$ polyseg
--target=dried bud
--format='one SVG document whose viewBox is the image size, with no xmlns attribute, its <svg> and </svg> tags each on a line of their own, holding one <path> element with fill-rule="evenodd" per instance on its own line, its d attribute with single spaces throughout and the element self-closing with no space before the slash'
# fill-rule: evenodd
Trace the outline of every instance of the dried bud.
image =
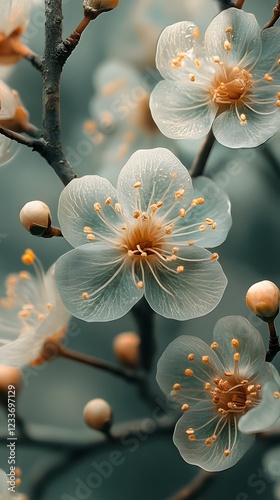
<svg viewBox="0 0 280 500">
<path fill-rule="evenodd" d="M 51 213 L 49 208 L 44 202 L 36 200 L 26 203 L 20 212 L 20 219 L 21 223 L 32 235 L 39 236 L 43 236 L 50 227 L 51 225 Z"/>
<path fill-rule="evenodd" d="M 274 318 L 278 314 L 279 308 L 279 304 L 280 294 L 279 289 L 273 282 L 266 280 L 256 283 L 251 286 L 247 292 L 246 297 L 246 301 L 249 308 L 259 317 L 263 319 Z"/>
<path fill-rule="evenodd" d="M 136 333 L 132 332 L 125 332 L 116 336 L 113 344 L 113 348 L 116 356 L 121 363 L 129 367 L 134 368 L 138 366 L 139 360 L 139 355 L 140 337 Z"/>
<path fill-rule="evenodd" d="M 112 411 L 111 407 L 105 400 L 97 398 L 92 400 L 87 403 L 84 409 L 83 415 L 86 422 L 88 426 L 94 429 L 99 430 L 104 430 L 110 426 L 112 415 Z"/>
<path fill-rule="evenodd" d="M 4 365 L 0 365 L 0 392 L 4 394 L 8 393 L 8 386 L 12 385 L 13 387 L 14 385 L 16 392 L 20 388 L 22 380 L 21 371 L 13 367 Z"/>
<path fill-rule="evenodd" d="M 85 16 L 92 16 L 93 19 L 97 17 L 100 13 L 112 10 L 118 6 L 119 0 L 84 0 L 83 4 Z"/>
</svg>

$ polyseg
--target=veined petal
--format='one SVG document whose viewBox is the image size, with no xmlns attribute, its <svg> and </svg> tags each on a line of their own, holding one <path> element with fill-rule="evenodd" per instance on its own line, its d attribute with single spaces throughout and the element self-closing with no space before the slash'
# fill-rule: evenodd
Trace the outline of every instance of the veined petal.
<svg viewBox="0 0 280 500">
<path fill-rule="evenodd" d="M 273 76 L 273 84 L 280 84 L 280 68 L 279 64 L 280 48 L 280 28 L 275 26 L 268 29 L 263 30 L 261 34 L 262 46 L 262 51 L 259 59 L 253 73 L 254 79 L 259 79 L 263 78 L 267 74 Z"/>
<path fill-rule="evenodd" d="M 215 120 L 213 124 L 213 132 L 218 142 L 224 146 L 237 149 L 238 148 L 247 148 L 259 146 L 271 137 L 278 131 L 280 124 L 280 113 L 275 100 L 275 112 L 268 111 L 267 115 L 264 108 L 264 113 L 254 112 L 244 105 L 239 107 L 232 106 L 226 111 L 219 115 Z M 241 124 L 240 119 L 241 114 L 245 114 L 247 123 Z"/>
<path fill-rule="evenodd" d="M 262 369 L 265 363 L 265 357 L 266 353 L 263 341 L 259 332 L 250 324 L 248 320 L 240 316 L 229 316 L 221 319 L 216 323 L 213 335 L 214 341 L 218 342 L 219 346 L 219 350 L 223 355 L 226 365 L 226 370 L 234 371 L 234 365 L 235 365 L 233 357 L 236 351 L 240 353 L 239 371 L 247 380 L 259 373 Z M 239 341 L 239 345 L 237 349 L 234 348 L 231 343 L 231 339 L 236 339 Z M 263 359 L 263 365 L 261 362 Z"/>
<path fill-rule="evenodd" d="M 192 139 L 203 137 L 209 132 L 218 108 L 217 104 L 210 99 L 207 87 L 198 85 L 194 82 L 188 82 L 160 81 L 151 93 L 150 104 L 151 112 L 154 120 L 162 133 L 168 137 L 175 139 L 193 138 Z"/>
<path fill-rule="evenodd" d="M 226 65 L 238 66 L 250 70 L 256 63 L 259 57 L 261 50 L 261 31 L 254 15 L 243 11 L 233 7 L 225 10 L 216 16 L 210 24 L 205 34 L 205 42 L 206 50 L 210 56 L 218 56 Z M 224 44 L 228 41 L 231 45 L 231 50 L 226 49 Z M 227 28 L 231 28 L 231 32 L 226 32 Z"/>
<path fill-rule="evenodd" d="M 14 116 L 16 109 L 15 99 L 11 89 L 2 81 L 0 81 L 0 99 L 1 103 L 0 114 L 0 121 L 6 119 L 12 118 Z"/>
<path fill-rule="evenodd" d="M 215 261 L 210 260 L 211 253 L 204 249 L 196 247 L 189 247 L 180 251 L 177 261 L 162 263 L 159 259 L 156 264 L 145 268 L 145 296 L 152 309 L 165 317 L 180 320 L 186 320 L 207 314 L 215 308 L 220 301 L 224 292 L 227 282 L 226 278 L 219 263 Z M 179 265 L 184 267 L 183 272 L 177 272 Z"/>
<path fill-rule="evenodd" d="M 207 399 L 209 408 L 213 406 L 212 401 L 212 397 L 203 385 L 208 382 L 217 377 L 218 372 L 223 374 L 223 367 L 215 352 L 202 340 L 196 337 L 184 335 L 177 338 L 169 344 L 159 360 L 157 367 L 157 374 L 156 379 L 161 389 L 168 398 L 181 405 L 185 403 L 190 404 L 196 404 L 198 400 Z M 206 364 L 202 362 L 202 356 L 209 356 L 210 362 Z M 185 370 L 191 370 L 194 375 L 187 376 Z M 193 355 L 195 359 L 189 360 L 188 355 Z M 175 384 L 180 385 L 180 389 L 174 389 Z"/>
<path fill-rule="evenodd" d="M 179 420 L 175 428 L 173 440 L 183 459 L 188 463 L 198 465 L 205 470 L 212 472 L 224 470 L 236 464 L 253 443 L 254 439 L 253 435 L 246 435 L 241 433 L 236 426 L 230 424 L 218 414 L 215 409 L 209 410 L 206 400 L 189 409 Z M 196 439 L 192 441 L 189 440 L 186 431 L 188 428 L 199 429 L 195 433 Z M 216 441 L 213 441 L 211 446 L 206 446 L 205 440 L 214 434 L 216 435 L 221 431 Z M 227 448 L 232 447 L 229 456 L 225 456 L 224 452 Z"/>
<path fill-rule="evenodd" d="M 214 72 L 213 68 L 205 58 L 205 52 L 203 47 L 200 43 L 197 35 L 199 31 L 197 27 L 193 22 L 187 21 L 183 21 L 166 27 L 160 36 L 158 43 L 156 55 L 156 65 L 163 78 L 167 79 L 184 81 L 189 78 L 190 73 L 196 76 L 196 82 L 202 82 L 206 83 Z"/>
<path fill-rule="evenodd" d="M 139 290 L 135 285 L 130 267 L 125 262 L 121 252 L 118 248 L 108 248 L 104 245 L 98 243 L 88 246 L 83 246 L 73 250 L 60 257 L 55 265 L 55 276 L 57 287 L 64 305 L 73 315 L 86 321 L 107 321 L 119 318 L 127 313 L 132 307 L 143 295 L 143 291 Z"/>
<path fill-rule="evenodd" d="M 126 216 L 132 218 L 134 212 L 137 208 L 142 212 L 147 212 L 152 204 L 156 204 L 161 201 L 164 203 L 160 209 L 159 215 L 164 215 L 165 212 L 171 208 L 176 200 L 175 193 L 183 188 L 184 193 L 180 201 L 188 206 L 193 197 L 193 191 L 191 177 L 186 169 L 173 153 L 163 147 L 150 150 L 139 150 L 133 154 L 121 171 L 118 179 L 117 188 L 118 199 L 123 209 Z M 137 188 L 133 186 L 138 182 L 142 184 Z"/>
<path fill-rule="evenodd" d="M 262 391 L 262 399 L 260 403 L 254 408 L 249 411 L 244 415 L 240 419 L 238 425 L 241 432 L 245 433 L 252 433 L 261 432 L 267 430 L 271 427 L 277 422 L 280 417 L 280 398 L 274 396 L 275 392 L 279 393 L 279 387 L 274 380 L 273 380 L 263 385 Z"/>
<path fill-rule="evenodd" d="M 232 223 L 230 212 L 230 202 L 226 193 L 214 182 L 208 178 L 201 176 L 193 179 L 194 193 L 194 198 L 204 198 L 204 203 L 193 206 L 184 219 L 176 224 L 176 229 L 194 225 L 196 224 L 205 226 L 206 230 L 197 233 L 197 235 L 191 234 L 189 239 L 195 241 L 195 245 L 210 248 L 219 245 L 225 240 Z M 177 240 L 187 240 L 187 236 L 183 236 Z M 174 240 L 176 239 L 175 235 Z"/>
<path fill-rule="evenodd" d="M 0 10 L 1 14 L 0 23 L 0 31 L 1 33 L 5 33 L 10 32 L 9 30 L 10 26 L 9 25 L 9 21 L 12 5 L 12 0 L 0 0 Z"/>
<path fill-rule="evenodd" d="M 4 136 L 1 136 L 0 141 L 0 165 L 2 165 L 9 161 L 9 160 L 13 158 L 18 150 L 15 141 L 11 140 Z"/>
<path fill-rule="evenodd" d="M 115 189 L 107 179 L 94 175 L 89 175 L 81 178 L 72 180 L 63 190 L 59 199 L 58 216 L 63 235 L 70 244 L 75 247 L 93 242 L 86 237 L 92 232 L 97 240 L 107 238 L 110 240 L 115 238 L 115 234 L 114 225 L 120 226 L 122 222 L 118 214 L 114 209 L 114 204 L 117 202 Z M 94 206 L 96 203 L 101 205 L 101 211 L 95 210 Z M 106 205 L 105 201 L 111 197 L 110 205 Z"/>
<path fill-rule="evenodd" d="M 34 2 L 33 0 L 3 0 L 5 1 L 0 3 L 10 3 L 11 5 L 10 13 L 9 18 L 4 30 L 4 33 L 10 34 L 16 29 L 20 27 L 25 27 L 25 25 L 28 20 L 28 16 L 31 8 Z M 2 13 L 2 6 L 0 6 L 0 9 Z"/>
</svg>

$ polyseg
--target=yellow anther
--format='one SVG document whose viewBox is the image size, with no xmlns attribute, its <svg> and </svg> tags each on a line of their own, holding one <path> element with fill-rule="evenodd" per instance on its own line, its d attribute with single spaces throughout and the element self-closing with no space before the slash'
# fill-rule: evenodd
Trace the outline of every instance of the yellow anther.
<svg viewBox="0 0 280 500">
<path fill-rule="evenodd" d="M 172 231 L 174 226 L 172 224 L 167 226 L 166 225 L 164 232 L 165 230 L 165 234 L 172 234 Z"/>
<path fill-rule="evenodd" d="M 137 181 L 133 186 L 134 188 L 138 188 L 141 187 L 142 183 L 139 181 Z"/>
<path fill-rule="evenodd" d="M 200 231 L 202 232 L 206 230 L 206 226 L 204 225 L 200 225 L 199 230 Z"/>
<path fill-rule="evenodd" d="M 114 208 L 116 212 L 121 213 L 122 208 L 120 204 L 119 203 L 115 203 Z"/>
<path fill-rule="evenodd" d="M 90 241 L 94 241 L 95 240 L 95 236 L 92 234 L 88 234 L 87 236 L 87 240 Z"/>
<path fill-rule="evenodd" d="M 212 225 L 214 221 L 210 218 L 206 218 L 205 221 L 206 224 L 208 225 Z"/>
<path fill-rule="evenodd" d="M 159 208 L 163 206 L 163 202 L 162 201 L 158 201 L 156 205 L 157 205 L 158 209 Z"/>
<path fill-rule="evenodd" d="M 139 218 L 141 214 L 140 210 L 135 210 L 133 214 L 133 216 L 136 220 L 137 219 Z"/>
<path fill-rule="evenodd" d="M 150 208 L 153 213 L 155 213 L 158 209 L 157 205 L 156 204 L 152 204 L 151 206 L 150 204 Z"/>
<path fill-rule="evenodd" d="M 186 431 L 186 434 L 190 435 L 195 433 L 194 429 L 190 427 L 190 429 L 189 427 Z"/>
<path fill-rule="evenodd" d="M 205 390 L 210 390 L 211 388 L 211 384 L 208 382 L 206 382 L 204 386 Z"/>
<path fill-rule="evenodd" d="M 255 385 L 254 384 L 250 384 L 249 386 L 248 384 L 247 391 L 249 393 L 255 390 Z"/>
<path fill-rule="evenodd" d="M 184 208 L 181 208 L 179 212 L 180 216 L 180 217 L 184 218 L 186 216 L 187 212 Z"/>
<path fill-rule="evenodd" d="M 196 439 L 195 435 L 194 434 L 190 434 L 189 436 L 188 434 L 188 439 L 191 441 L 195 441 Z"/>
<path fill-rule="evenodd" d="M 188 360 L 190 361 L 194 361 L 195 357 L 193 353 L 190 353 L 188 356 Z"/>
<path fill-rule="evenodd" d="M 36 259 L 36 256 L 34 252 L 30 249 L 26 249 L 24 254 L 23 254 L 21 258 L 22 262 L 26 265 L 30 265 L 33 264 Z"/>
<path fill-rule="evenodd" d="M 177 57 L 172 60 L 171 65 L 172 68 L 180 68 L 182 65 L 182 63 L 186 56 L 186 54 L 182 53 L 178 53 Z"/>
<path fill-rule="evenodd" d="M 87 292 L 83 292 L 82 295 L 82 297 L 84 300 L 89 298 L 89 294 Z"/>
<path fill-rule="evenodd" d="M 242 113 L 240 116 L 240 121 L 244 123 L 247 121 L 246 116 L 246 115 Z"/>
<path fill-rule="evenodd" d="M 211 358 L 207 355 L 208 356 L 202 356 L 202 362 L 206 364 L 209 363 L 210 359 Z"/>
<path fill-rule="evenodd" d="M 266 81 L 270 82 L 273 81 L 273 80 L 272 76 L 267 73 L 266 73 L 264 77 Z"/>
<path fill-rule="evenodd" d="M 49 302 L 45 304 L 45 305 L 48 310 L 51 310 L 53 308 L 53 304 Z"/>
<path fill-rule="evenodd" d="M 192 206 L 194 206 L 202 204 L 205 202 L 205 199 L 201 197 L 200 197 L 196 199 L 194 199 L 192 200 L 191 205 Z"/>
<path fill-rule="evenodd" d="M 255 388 L 256 388 L 257 391 L 260 391 L 262 387 L 260 384 L 257 384 Z"/>
<path fill-rule="evenodd" d="M 29 280 L 30 278 L 30 277 L 29 273 L 25 271 L 21 271 L 19 274 L 19 278 L 25 280 Z"/>
<path fill-rule="evenodd" d="M 177 247 L 173 247 L 172 252 L 173 254 L 177 254 L 179 250 L 179 248 Z"/>
<path fill-rule="evenodd" d="M 86 225 L 83 229 L 84 232 L 87 233 L 92 233 L 93 231 L 91 227 L 87 226 Z"/>
<path fill-rule="evenodd" d="M 277 100 L 276 102 L 276 106 L 279 107 L 280 107 L 280 100 Z"/>
<path fill-rule="evenodd" d="M 197 68 L 200 68 L 201 66 L 201 61 L 199 59 L 195 59 L 195 64 Z"/>
<path fill-rule="evenodd" d="M 184 266 L 180 265 L 182 266 L 178 266 L 176 270 L 178 273 L 182 273 L 184 270 Z"/>
<path fill-rule="evenodd" d="M 189 80 L 192 82 L 194 82 L 196 79 L 195 75 L 193 74 L 189 74 Z"/>
<path fill-rule="evenodd" d="M 181 410 L 184 411 L 188 411 L 189 407 L 189 405 L 185 403 L 185 404 L 182 405 Z"/>
<path fill-rule="evenodd" d="M 213 253 L 210 258 L 211 261 L 215 261 L 219 259 L 219 257 L 218 253 Z"/>
<path fill-rule="evenodd" d="M 97 202 L 95 203 L 94 204 L 94 209 L 96 212 L 100 212 L 102 209 L 101 204 Z"/>
<path fill-rule="evenodd" d="M 175 391 L 179 391 L 181 389 L 181 385 L 179 383 L 175 383 L 173 386 L 173 388 Z"/>
<path fill-rule="evenodd" d="M 189 241 L 188 241 L 187 245 L 190 246 L 196 245 L 194 244 L 196 243 L 195 240 L 191 240 Z"/>
<path fill-rule="evenodd" d="M 240 358 L 240 353 L 235 353 L 233 356 L 233 358 L 235 362 L 239 362 Z"/>
<path fill-rule="evenodd" d="M 228 26 L 225 30 L 226 33 L 232 33 L 233 32 L 233 28 L 230 26 Z"/>
<path fill-rule="evenodd" d="M 215 230 L 217 226 L 217 223 L 215 222 L 213 222 L 212 227 L 213 230 Z"/>
<path fill-rule="evenodd" d="M 185 189 L 182 188 L 180 189 L 177 191 L 176 190 L 174 197 L 175 195 L 175 199 L 181 199 L 183 196 L 185 192 Z"/>
<path fill-rule="evenodd" d="M 227 39 L 224 43 L 224 48 L 226 51 L 230 51 L 232 49 L 232 45 Z"/>
<path fill-rule="evenodd" d="M 224 454 L 227 458 L 230 454 L 230 451 L 231 450 L 227 449 L 224 451 Z"/>
<path fill-rule="evenodd" d="M 212 439 L 211 438 L 207 438 L 205 441 L 205 445 L 208 447 L 210 447 L 213 443 Z"/>
<path fill-rule="evenodd" d="M 185 375 L 189 376 L 193 376 L 193 370 L 192 370 L 188 368 L 188 369 L 185 370 Z"/>
<path fill-rule="evenodd" d="M 29 317 L 29 313 L 26 311 L 23 310 L 19 312 L 18 315 L 19 318 L 23 318 L 24 319 Z"/>
<path fill-rule="evenodd" d="M 280 64 L 280 59 L 279 60 L 278 58 L 277 63 Z"/>
<path fill-rule="evenodd" d="M 142 281 L 138 281 L 137 286 L 138 289 L 142 289 L 144 286 L 144 282 Z"/>
<path fill-rule="evenodd" d="M 107 205 L 107 206 L 111 204 L 112 200 L 111 196 L 110 198 L 109 196 L 105 201 L 105 205 Z"/>
<path fill-rule="evenodd" d="M 38 319 L 39 321 L 43 321 L 45 319 L 45 315 L 41 313 L 39 314 L 38 315 Z"/>
<path fill-rule="evenodd" d="M 273 394 L 273 396 L 275 399 L 279 399 L 280 397 L 280 392 L 279 391 L 275 391 Z"/>
<path fill-rule="evenodd" d="M 194 38 L 199 38 L 200 36 L 200 31 L 198 27 L 196 27 L 193 29 L 192 36 Z"/>
<path fill-rule="evenodd" d="M 227 413 L 227 411 L 222 408 L 218 408 L 217 412 L 218 411 L 221 415 L 226 415 Z"/>
<path fill-rule="evenodd" d="M 239 347 L 240 344 L 238 340 L 234 338 L 234 339 L 231 340 L 231 342 L 232 346 L 236 348 Z"/>
<path fill-rule="evenodd" d="M 213 59 L 214 62 L 216 63 L 220 63 L 220 57 L 218 56 L 214 56 Z"/>
</svg>

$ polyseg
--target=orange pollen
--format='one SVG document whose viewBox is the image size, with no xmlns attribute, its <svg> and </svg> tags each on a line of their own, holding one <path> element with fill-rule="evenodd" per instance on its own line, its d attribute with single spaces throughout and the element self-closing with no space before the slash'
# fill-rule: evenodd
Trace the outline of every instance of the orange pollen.
<svg viewBox="0 0 280 500">
<path fill-rule="evenodd" d="M 252 76 L 249 72 L 244 69 L 240 69 L 237 67 L 228 69 L 225 74 L 223 71 L 218 71 L 215 76 L 212 83 L 213 87 L 210 91 L 212 97 L 212 101 L 220 105 L 231 104 L 235 102 L 241 101 L 252 87 Z"/>
<path fill-rule="evenodd" d="M 128 225 L 125 232 L 122 235 L 120 239 L 120 246 L 127 255 L 134 259 L 139 261 L 142 258 L 148 258 L 150 261 L 160 259 L 158 254 L 162 254 L 163 245 L 166 240 L 166 234 L 171 234 L 172 230 L 171 228 L 167 229 L 159 224 L 159 219 L 154 214 L 150 215 L 136 210 L 134 213 L 134 223 Z"/>
</svg>

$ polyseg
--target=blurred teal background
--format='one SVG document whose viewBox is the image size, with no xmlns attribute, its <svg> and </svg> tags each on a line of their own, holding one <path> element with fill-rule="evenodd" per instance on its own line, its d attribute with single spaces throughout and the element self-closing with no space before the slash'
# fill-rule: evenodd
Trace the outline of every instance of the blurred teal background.
<svg viewBox="0 0 280 500">
<path fill-rule="evenodd" d="M 190 333 L 210 342 L 214 325 L 219 318 L 228 315 L 242 315 L 249 319 L 267 339 L 267 327 L 250 314 L 244 300 L 248 287 L 256 281 L 268 279 L 280 285 L 279 246 L 280 223 L 279 210 L 280 177 L 279 148 L 280 135 L 278 134 L 264 146 L 251 150 L 229 150 L 219 145 L 215 146 L 205 173 L 228 192 L 232 204 L 233 226 L 226 241 L 218 250 L 221 263 L 229 283 L 221 303 L 210 315 L 187 322 L 174 322 L 157 317 L 156 322 L 157 360 L 167 344 L 177 335 Z M 61 95 L 63 144 L 79 176 L 94 172 L 99 166 L 94 147 L 80 148 L 81 141 L 86 141 L 82 123 L 89 118 L 88 104 L 92 94 L 92 75 L 99 64 L 108 58 L 116 57 L 134 62 L 141 69 L 152 67 L 157 35 L 167 22 L 163 9 L 168 8 L 170 23 L 179 20 L 195 20 L 204 30 L 219 9 L 218 3 L 213 0 L 157 0 L 151 10 L 152 1 L 140 0 L 121 0 L 116 10 L 101 16 L 86 30 L 79 45 L 67 63 L 62 78 Z M 111 451 L 119 449 L 124 460 L 100 486 L 82 497 L 97 500 L 165 500 L 186 484 L 197 474 L 198 469 L 185 463 L 175 448 L 170 434 L 157 436 L 145 433 L 145 442 L 138 438 L 138 445 L 109 445 L 95 450 L 62 473 L 48 479 L 44 491 L 38 500 L 79 500 L 75 493 L 78 478 L 85 482 L 89 473 L 95 470 L 91 463 L 107 461 Z M 30 378 L 17 399 L 17 411 L 25 421 L 68 429 L 74 437 L 79 433 L 92 439 L 99 434 L 86 428 L 82 414 L 84 406 L 91 398 L 102 397 L 112 405 L 116 425 L 135 418 L 144 419 L 151 416 L 151 410 L 139 396 L 136 388 L 106 373 L 69 361 L 57 360 Z M 69 249 L 67 242 L 57 239 L 43 239 L 32 237 L 20 226 L 18 214 L 24 203 L 34 199 L 44 200 L 51 208 L 55 226 L 58 199 L 63 186 L 49 166 L 35 153 L 21 146 L 13 160 L 0 168 L 0 262 L 1 291 L 4 292 L 4 279 L 7 274 L 23 269 L 20 258 L 25 248 L 32 247 L 46 269 L 63 253 Z M 262 476 L 262 455 L 271 443 L 259 438 L 257 443 L 234 468 L 221 473 L 204 491 L 199 498 L 206 500 L 248 500 L 273 498 L 271 481 Z M 104 324 L 87 324 L 75 319 L 73 323 L 79 334 L 68 341 L 71 348 L 113 361 L 112 341 L 118 333 L 136 328 L 133 317 L 129 314 L 120 320 Z M 21 61 L 9 76 L 8 83 L 19 92 L 34 124 L 40 126 L 41 114 L 41 77 L 27 61 Z M 63 452 L 22 446 L 17 442 L 17 461 L 23 472 L 22 491 L 28 493 L 40 471 L 63 456 Z M 33 10 L 25 41 L 39 53 L 43 52 L 43 11 L 40 7 Z M 72 31 L 82 18 L 82 0 L 63 1 L 64 15 L 64 38 Z M 246 0 L 244 10 L 254 13 L 261 26 L 270 18 L 275 0 L 258 1 Z M 145 34 L 140 45 L 133 37 L 138 33 L 133 28 L 131 20 L 135 9 L 140 9 L 144 18 L 137 20 L 145 28 L 153 23 L 158 27 L 149 40 L 154 45 L 142 44 L 149 39 Z M 198 142 L 189 149 L 186 145 L 182 154 L 185 164 L 189 167 L 199 147 Z M 0 454 L 0 466 L 7 471 L 7 459 L 3 447 Z M 151 383 L 160 401 L 164 400 L 151 373 Z M 272 151 L 277 165 L 270 164 L 265 147 Z M 5 428 L 6 414 L 1 410 L 0 418 L 1 428 Z M 280 370 L 280 357 L 274 363 Z M 155 410 L 159 403 L 155 400 Z"/>
</svg>

